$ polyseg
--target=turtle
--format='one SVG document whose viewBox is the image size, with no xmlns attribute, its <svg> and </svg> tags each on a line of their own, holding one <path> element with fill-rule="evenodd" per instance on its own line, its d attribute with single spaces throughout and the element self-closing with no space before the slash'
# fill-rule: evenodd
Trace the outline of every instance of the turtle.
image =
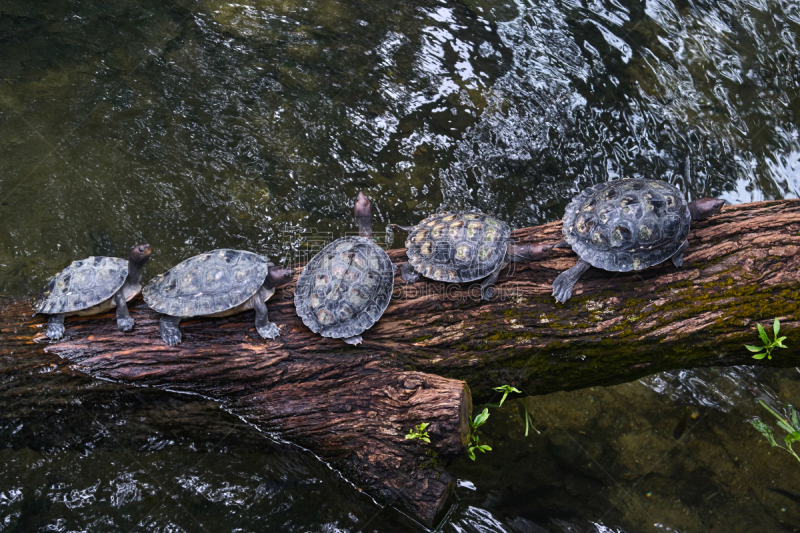
<svg viewBox="0 0 800 533">
<path fill-rule="evenodd" d="M 716 198 L 701 198 L 689 203 L 678 188 L 660 179 L 637 179 L 614 180 L 589 187 L 573 198 L 566 208 L 562 231 L 565 240 L 558 244 L 557 248 L 571 247 L 579 256 L 578 263 L 558 276 L 553 283 L 553 293 L 557 302 L 564 303 L 571 297 L 573 287 L 582 274 L 592 266 L 609 271 L 624 272 L 644 269 L 671 259 L 676 268 L 683 265 L 683 254 L 689 245 L 687 238 L 692 221 L 703 220 L 719 212 L 726 201 Z"/>
<path fill-rule="evenodd" d="M 354 211 L 359 230 L 359 237 L 349 236 L 340 238 L 327 245 L 311 259 L 298 278 L 294 299 L 297 312 L 307 327 L 325 337 L 343 339 L 347 344 L 356 345 L 362 342 L 361 334 L 377 322 L 384 312 L 392 297 L 396 268 L 385 251 L 372 240 L 372 207 L 368 198 L 361 191 L 357 198 Z"/>
<path fill-rule="evenodd" d="M 149 258 L 151 250 L 149 244 L 140 244 L 133 247 L 127 261 L 121 258 L 101 256 L 93 256 L 73 262 L 59 273 L 49 279 L 33 302 L 34 315 L 39 314 L 49 315 L 45 336 L 54 341 L 63 337 L 65 331 L 64 322 L 65 317 L 76 315 L 85 316 L 103 313 L 115 307 L 118 329 L 124 332 L 130 332 L 134 326 L 134 320 L 128 312 L 127 303 L 141 291 L 140 281 L 142 268 Z"/>
<path fill-rule="evenodd" d="M 493 286 L 503 268 L 511 261 L 531 261 L 544 259 L 552 250 L 552 246 L 540 244 L 516 245 L 510 239 L 511 230 L 507 224 L 491 215 L 473 211 L 448 211 L 429 216 L 414 226 L 392 225 L 395 229 L 409 233 L 405 243 L 408 260 L 400 269 L 402 279 L 407 283 L 416 283 L 420 274 L 433 280 L 456 283 L 470 282 L 482 279 L 481 288 L 482 299 L 487 300 L 494 296 Z"/>
<path fill-rule="evenodd" d="M 273 339 L 280 334 L 276 324 L 269 322 L 266 302 L 275 292 L 276 288 L 292 280 L 295 273 L 293 269 L 276 266 L 265 256 L 246 251 L 229 249 L 218 249 L 203 253 L 185 260 L 168 271 L 153 278 L 142 291 L 146 303 L 153 309 L 162 314 L 159 322 L 161 339 L 168 345 L 175 346 L 181 342 L 182 336 L 179 326 L 180 321 L 185 318 L 202 316 L 215 317 L 229 316 L 250 309 L 255 309 L 255 325 L 258 332 L 264 339 Z"/>
</svg>

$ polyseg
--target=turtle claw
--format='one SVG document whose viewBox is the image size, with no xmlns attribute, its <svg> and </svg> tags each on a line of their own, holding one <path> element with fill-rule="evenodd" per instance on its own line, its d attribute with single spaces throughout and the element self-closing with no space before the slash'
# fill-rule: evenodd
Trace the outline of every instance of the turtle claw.
<svg viewBox="0 0 800 533">
<path fill-rule="evenodd" d="M 267 323 L 269 324 L 258 326 L 256 328 L 261 337 L 265 339 L 273 339 L 279 336 L 280 332 L 278 326 L 274 323 Z"/>
<path fill-rule="evenodd" d="M 683 263 L 683 254 L 686 249 L 688 249 L 689 245 L 688 240 L 683 243 L 672 257 L 671 259 L 675 267 L 678 268 L 682 267 Z"/>
<path fill-rule="evenodd" d="M 357 335 L 352 337 L 346 338 L 343 339 L 345 343 L 353 345 L 357 345 L 361 343 L 363 339 L 360 335 Z"/>
<path fill-rule="evenodd" d="M 558 303 L 564 303 L 570 299 L 572 295 L 572 291 L 579 278 L 589 269 L 590 265 L 585 261 L 581 259 L 571 268 L 563 272 L 557 276 L 553 283 L 553 295 Z"/>
<path fill-rule="evenodd" d="M 410 264 L 406 262 L 401 266 L 400 271 L 401 278 L 408 284 L 416 283 L 419 279 L 419 273 L 418 275 Z"/>
<path fill-rule="evenodd" d="M 182 341 L 182 334 L 179 328 L 178 323 L 180 322 L 180 318 L 176 317 L 169 317 L 165 315 L 159 320 L 160 330 L 160 335 L 163 342 L 170 346 L 177 346 Z"/>
<path fill-rule="evenodd" d="M 163 341 L 170 346 L 176 346 L 181 343 L 182 337 L 181 333 L 178 331 L 177 333 L 173 332 L 163 332 L 162 330 L 161 337 Z"/>
<path fill-rule="evenodd" d="M 492 299 L 493 298 L 495 294 L 495 290 L 494 285 L 487 285 L 489 286 L 482 287 L 481 290 L 481 294 L 482 300 L 483 300 L 487 301 Z"/>
<path fill-rule="evenodd" d="M 135 321 L 131 318 L 117 318 L 118 329 L 123 332 L 129 332 L 133 329 Z"/>
<path fill-rule="evenodd" d="M 47 324 L 46 333 L 47 337 L 52 341 L 56 341 L 62 338 L 65 332 L 65 326 L 61 323 L 55 323 L 51 322 Z"/>
<path fill-rule="evenodd" d="M 553 293 L 552 293 L 555 298 L 557 303 L 564 303 L 569 300 L 572 294 L 572 289 L 573 285 L 569 284 L 567 280 L 562 279 L 563 273 L 557 277 L 553 284 Z"/>
</svg>

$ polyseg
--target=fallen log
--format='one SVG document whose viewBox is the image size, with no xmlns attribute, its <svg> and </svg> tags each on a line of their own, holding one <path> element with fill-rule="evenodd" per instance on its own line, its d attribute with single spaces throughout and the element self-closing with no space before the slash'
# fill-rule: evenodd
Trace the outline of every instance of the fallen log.
<svg viewBox="0 0 800 533">
<path fill-rule="evenodd" d="M 441 460 L 461 452 L 468 440 L 472 393 L 480 400 L 490 399 L 493 387 L 508 383 L 530 395 L 628 381 L 659 371 L 702 366 L 748 364 L 753 362 L 742 343 L 758 344 L 754 322 L 780 317 L 789 348 L 758 364 L 790 367 L 800 365 L 799 301 L 800 201 L 775 201 L 727 207 L 711 220 L 693 223 L 683 269 L 668 263 L 636 273 L 611 273 L 592 269 L 580 279 L 569 302 L 557 305 L 551 295 L 552 280 L 577 260 L 570 251 L 558 251 L 545 261 L 515 266 L 500 277 L 494 301 L 481 303 L 476 286 L 420 282 L 406 287 L 398 276 L 395 297 L 381 320 L 363 335 L 364 343 L 356 347 L 312 334 L 295 314 L 291 284 L 270 299 L 270 318 L 281 327 L 281 337 L 265 343 L 254 331 L 252 313 L 221 319 L 200 319 L 183 322 L 184 342 L 175 348 L 160 343 L 157 315 L 139 301 L 130 309 L 137 322 L 133 333 L 119 333 L 111 316 L 67 319 L 67 337 L 60 342 L 40 346 L 71 361 L 74 368 L 94 376 L 193 392 L 225 401 L 234 410 L 283 437 L 303 445 L 345 471 L 372 493 L 403 504 L 429 523 L 443 508 L 455 480 L 441 467 Z M 29 345 L 42 330 L 42 319 L 28 320 L 28 302 L 6 303 L 0 330 L 5 344 Z M 559 221 L 518 231 L 512 235 L 519 242 L 557 242 L 561 239 Z M 407 431 L 421 422 L 430 422 L 431 445 L 403 438 Z M 404 250 L 391 250 L 390 255 L 397 264 L 403 262 Z"/>
</svg>

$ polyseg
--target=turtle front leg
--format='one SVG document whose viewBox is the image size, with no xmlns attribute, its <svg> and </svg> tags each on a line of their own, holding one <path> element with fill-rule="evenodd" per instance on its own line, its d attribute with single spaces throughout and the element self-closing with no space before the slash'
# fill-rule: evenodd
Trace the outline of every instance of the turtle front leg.
<svg viewBox="0 0 800 533">
<path fill-rule="evenodd" d="M 255 323 L 258 333 L 265 339 L 273 339 L 281 334 L 278 327 L 275 323 L 268 322 L 268 310 L 265 301 L 265 297 L 260 289 L 257 294 L 253 296 L 253 307 L 255 311 Z"/>
<path fill-rule="evenodd" d="M 680 268 L 683 263 L 683 253 L 689 246 L 688 240 L 685 240 L 683 243 L 672 257 L 671 259 L 676 268 Z"/>
<path fill-rule="evenodd" d="M 580 259 L 573 267 L 561 273 L 553 282 L 553 293 L 558 303 L 563 303 L 570 299 L 572 292 L 574 286 L 580 277 L 590 268 L 590 264 L 584 260 Z"/>
<path fill-rule="evenodd" d="M 493 298 L 495 294 L 494 286 L 499 276 L 501 270 L 509 264 L 503 261 L 481 284 L 481 296 L 482 300 L 489 300 Z"/>
<path fill-rule="evenodd" d="M 182 334 L 179 328 L 179 324 L 182 318 L 168 315 L 162 315 L 159 322 L 161 339 L 169 346 L 176 346 L 182 341 Z"/>
<path fill-rule="evenodd" d="M 65 316 L 64 314 L 56 314 L 51 316 L 50 314 L 46 329 L 46 334 L 49 339 L 56 341 L 63 337 L 65 330 L 64 322 Z"/>
<path fill-rule="evenodd" d="M 128 332 L 132 330 L 134 326 L 134 319 L 131 318 L 127 306 L 127 302 L 120 290 L 115 296 L 116 312 L 116 317 L 119 331 Z"/>
<path fill-rule="evenodd" d="M 412 284 L 417 282 L 419 278 L 419 273 L 418 275 L 411 264 L 407 262 L 401 266 L 400 271 L 401 278 L 408 284 Z"/>
</svg>

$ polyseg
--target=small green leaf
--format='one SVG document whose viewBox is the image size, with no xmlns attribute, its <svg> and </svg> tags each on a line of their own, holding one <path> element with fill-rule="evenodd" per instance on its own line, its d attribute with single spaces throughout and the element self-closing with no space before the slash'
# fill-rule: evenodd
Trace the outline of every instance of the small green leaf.
<svg viewBox="0 0 800 533">
<path fill-rule="evenodd" d="M 794 442 L 800 441 L 800 432 L 793 432 L 785 436 L 784 441 L 785 442 L 787 446 L 792 446 L 790 445 Z"/>
<path fill-rule="evenodd" d="M 761 353 L 752 356 L 753 359 L 761 360 L 762 359 L 768 354 L 765 353 Z"/>
<path fill-rule="evenodd" d="M 473 424 L 472 423 L 473 428 L 477 428 L 485 423 L 489 416 L 488 408 L 484 408 L 482 412 L 475 416 Z"/>
<path fill-rule="evenodd" d="M 790 405 L 789 407 L 791 420 L 793 426 L 796 431 L 800 431 L 800 416 L 799 418 L 798 413 L 794 408 L 794 407 Z"/>
<path fill-rule="evenodd" d="M 429 438 L 425 436 L 423 436 L 419 439 L 425 442 L 429 443 L 431 442 Z"/>
<path fill-rule="evenodd" d="M 775 447 L 779 446 L 775 440 L 772 428 L 760 420 L 756 419 L 751 421 L 751 425 L 763 435 L 769 442 L 771 446 Z"/>
<path fill-rule="evenodd" d="M 490 446 L 486 445 L 482 445 L 477 447 L 482 453 L 485 453 L 487 451 L 492 451 L 492 449 Z"/>
<path fill-rule="evenodd" d="M 422 423 L 418 426 L 418 430 L 421 432 L 426 430 L 426 428 L 431 424 L 429 423 Z"/>
<path fill-rule="evenodd" d="M 764 328 L 759 324 L 757 324 L 757 327 L 759 335 L 764 344 L 764 345 L 768 346 L 770 343 L 770 341 L 768 337 Z"/>
<path fill-rule="evenodd" d="M 778 334 L 780 329 L 780 323 L 777 317 L 774 320 L 773 327 L 774 337 L 777 337 Z"/>
<path fill-rule="evenodd" d="M 471 460 L 475 461 L 475 455 L 472 447 L 469 447 L 467 451 L 468 455 Z"/>
<path fill-rule="evenodd" d="M 758 347 L 751 345 L 745 345 L 745 346 L 749 351 L 754 352 L 759 352 L 763 350 L 764 349 L 763 345 L 762 347 Z"/>
</svg>

